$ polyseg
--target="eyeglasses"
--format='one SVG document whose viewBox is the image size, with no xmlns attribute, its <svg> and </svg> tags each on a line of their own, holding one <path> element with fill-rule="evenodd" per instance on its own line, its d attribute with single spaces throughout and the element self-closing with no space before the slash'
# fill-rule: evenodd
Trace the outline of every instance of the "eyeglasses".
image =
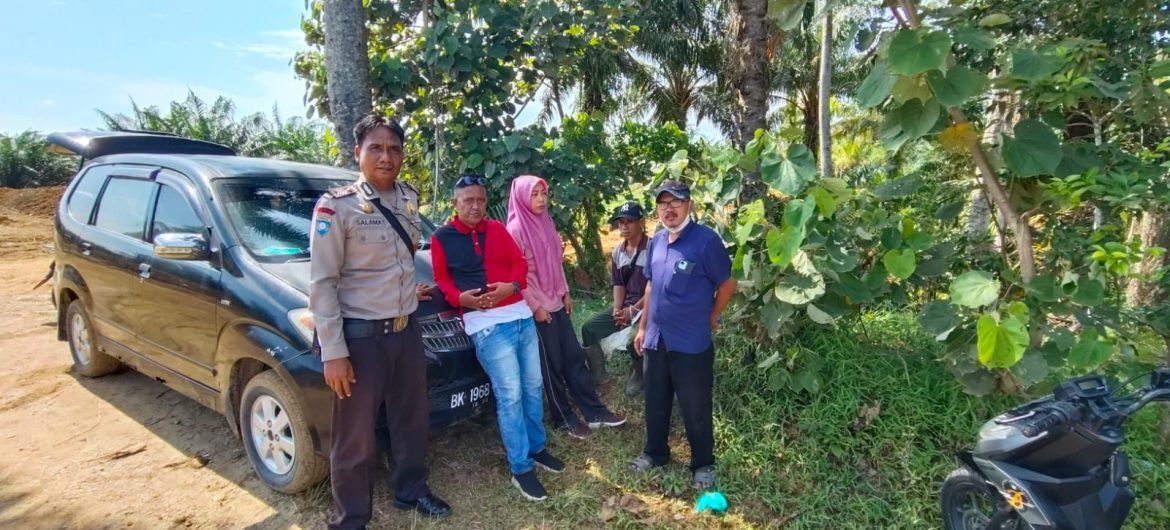
<svg viewBox="0 0 1170 530">
<path fill-rule="evenodd" d="M 669 201 L 659 202 L 656 203 L 657 210 L 662 211 L 668 209 L 676 209 L 682 206 L 685 200 L 677 198 Z"/>
<path fill-rule="evenodd" d="M 474 185 L 485 186 L 486 188 L 487 181 L 486 177 L 478 175 L 462 175 L 456 182 L 454 187 L 458 189 Z"/>
</svg>

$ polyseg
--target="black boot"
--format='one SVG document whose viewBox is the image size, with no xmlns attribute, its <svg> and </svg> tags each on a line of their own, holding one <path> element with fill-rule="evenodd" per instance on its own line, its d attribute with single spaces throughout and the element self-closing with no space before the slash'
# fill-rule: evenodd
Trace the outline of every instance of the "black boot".
<svg viewBox="0 0 1170 530">
<path fill-rule="evenodd" d="M 608 377 L 606 367 L 606 361 L 604 353 L 600 345 L 595 344 L 584 349 L 586 363 L 593 377 L 594 384 L 598 385 L 604 382 Z"/>
<path fill-rule="evenodd" d="M 644 387 L 644 357 L 632 356 L 632 371 L 625 384 L 625 393 L 629 396 L 633 396 L 643 391 Z"/>
</svg>

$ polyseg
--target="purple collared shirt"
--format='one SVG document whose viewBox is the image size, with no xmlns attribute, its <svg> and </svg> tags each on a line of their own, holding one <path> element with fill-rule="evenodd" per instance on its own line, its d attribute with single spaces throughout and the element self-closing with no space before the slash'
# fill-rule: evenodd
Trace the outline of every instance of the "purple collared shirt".
<svg viewBox="0 0 1170 530">
<path fill-rule="evenodd" d="M 649 256 L 644 271 L 651 284 L 649 316 L 643 346 L 648 349 L 657 349 L 660 335 L 669 351 L 692 354 L 703 353 L 711 344 L 710 316 L 714 308 L 715 294 L 719 286 L 730 277 L 732 261 L 716 231 L 692 221 L 672 244 L 668 242 L 669 233 L 663 229 L 651 239 L 648 249 Z"/>
</svg>

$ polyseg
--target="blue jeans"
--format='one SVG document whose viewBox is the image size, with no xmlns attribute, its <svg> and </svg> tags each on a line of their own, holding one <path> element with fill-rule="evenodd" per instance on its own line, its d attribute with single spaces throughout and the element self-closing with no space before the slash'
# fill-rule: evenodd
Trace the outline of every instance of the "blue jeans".
<svg viewBox="0 0 1170 530">
<path fill-rule="evenodd" d="M 530 455 L 545 449 L 546 437 L 543 424 L 542 381 L 539 344 L 533 318 L 526 318 L 493 326 L 479 331 L 471 337 L 476 346 L 478 359 L 490 379 L 496 400 L 498 424 L 512 475 L 518 475 L 531 471 L 534 465 Z"/>
</svg>

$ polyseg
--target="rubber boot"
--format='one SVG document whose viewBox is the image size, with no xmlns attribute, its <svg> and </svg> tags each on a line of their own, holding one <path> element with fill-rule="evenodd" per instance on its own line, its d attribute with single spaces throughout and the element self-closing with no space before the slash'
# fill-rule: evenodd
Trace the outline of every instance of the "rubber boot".
<svg viewBox="0 0 1170 530">
<path fill-rule="evenodd" d="M 631 364 L 632 366 L 632 371 L 625 384 L 625 393 L 629 396 L 634 396 L 643 391 L 645 379 L 644 376 L 644 357 L 633 356 Z"/>
<path fill-rule="evenodd" d="M 604 352 L 600 345 L 595 344 L 584 349 L 586 363 L 592 375 L 593 379 L 595 385 L 599 385 L 605 381 L 608 377 Z"/>
</svg>

